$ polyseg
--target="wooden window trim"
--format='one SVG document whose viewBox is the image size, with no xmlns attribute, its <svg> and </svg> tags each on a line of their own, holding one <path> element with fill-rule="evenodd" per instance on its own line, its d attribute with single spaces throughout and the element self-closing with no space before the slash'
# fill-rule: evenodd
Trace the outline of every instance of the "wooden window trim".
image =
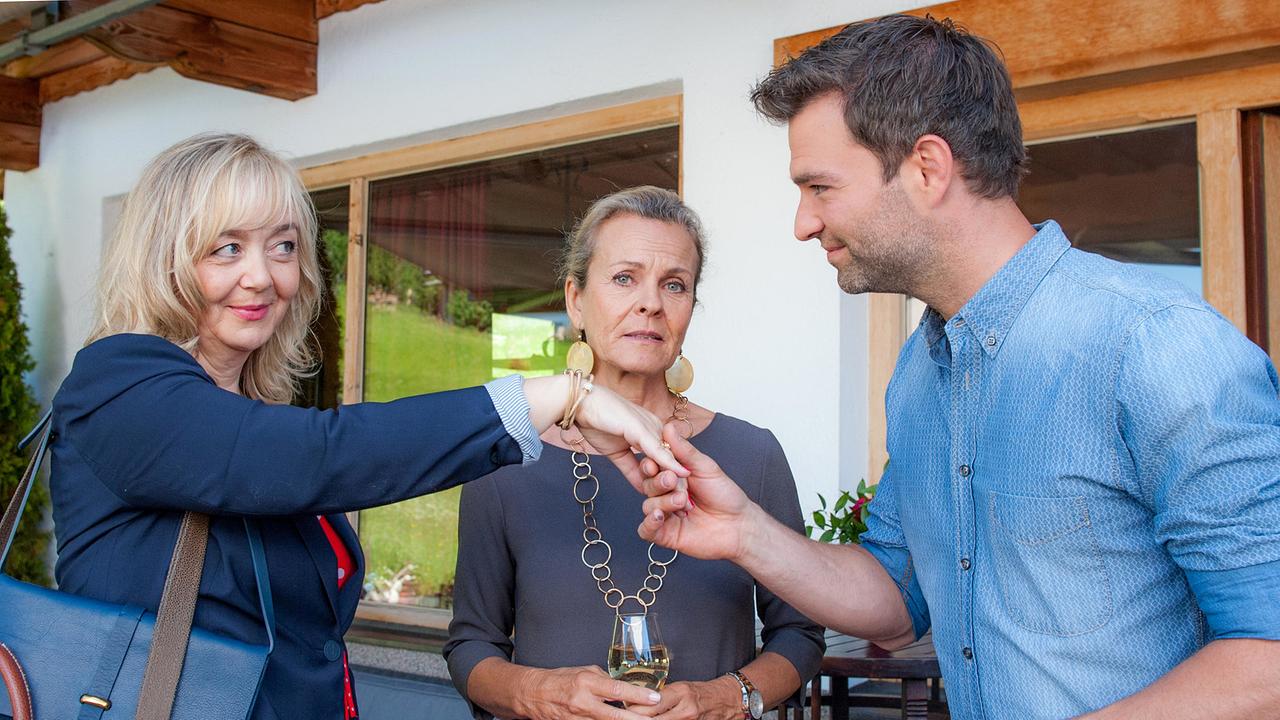
<svg viewBox="0 0 1280 720">
<path fill-rule="evenodd" d="M 1263 187 L 1267 189 L 1263 202 L 1265 251 L 1267 266 L 1267 295 L 1266 308 L 1269 337 L 1269 351 L 1273 363 L 1280 367 L 1280 116 L 1266 113 L 1262 118 L 1262 137 Z"/>
<path fill-rule="evenodd" d="M 557 147 L 660 128 L 680 125 L 682 113 L 682 95 L 671 95 L 571 115 L 332 162 L 303 169 L 301 175 L 306 185 L 313 190 L 342 184 L 353 178 L 362 177 L 369 181 Z"/>
<path fill-rule="evenodd" d="M 1244 188 L 1241 155 L 1241 114 L 1236 108 L 1203 112 L 1196 116 L 1197 158 L 1200 171 L 1201 226 L 1201 261 L 1204 297 L 1243 333 L 1248 333 L 1245 259 Z"/>
<path fill-rule="evenodd" d="M 374 181 L 399 176 L 668 127 L 683 127 L 683 95 L 672 95 L 351 158 L 301 169 L 300 174 L 307 188 L 313 191 L 346 185 L 350 186 L 347 273 L 347 308 L 344 331 L 344 356 L 343 401 L 347 404 L 363 401 L 366 274 L 369 184 Z M 453 613 L 447 610 L 396 606 L 360 601 L 352 636 L 373 642 L 385 642 L 389 637 L 426 638 L 429 646 L 442 640 Z M 683 138 L 680 139 L 678 185 L 683 188 Z M 347 514 L 358 535 L 360 517 L 354 512 Z"/>
</svg>

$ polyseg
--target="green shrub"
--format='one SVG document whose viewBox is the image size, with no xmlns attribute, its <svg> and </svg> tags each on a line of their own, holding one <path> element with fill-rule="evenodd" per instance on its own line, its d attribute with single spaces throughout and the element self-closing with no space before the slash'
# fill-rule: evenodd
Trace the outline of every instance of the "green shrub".
<svg viewBox="0 0 1280 720">
<path fill-rule="evenodd" d="M 346 279 L 347 270 L 348 234 L 327 228 L 321 235 L 321 250 L 328 262 L 330 277 Z"/>
<path fill-rule="evenodd" d="M 471 299 L 468 292 L 460 289 L 452 292 L 449 297 L 448 312 L 449 319 L 454 325 L 464 327 L 473 327 L 482 332 L 488 330 L 491 324 L 493 311 L 492 303 L 484 300 L 476 301 Z"/>
<path fill-rule="evenodd" d="M 0 203 L 0 503 L 7 505 L 27 464 L 27 458 L 17 450 L 17 444 L 38 417 L 38 408 L 23 375 L 35 367 L 29 352 L 27 328 L 21 318 L 21 289 L 9 246 L 10 231 L 2 203 Z M 49 581 L 44 557 L 49 538 L 38 526 L 49 502 L 47 489 L 43 483 L 36 483 L 31 492 L 28 508 L 21 521 L 5 568 L 6 573 L 21 580 L 47 585 Z"/>
</svg>

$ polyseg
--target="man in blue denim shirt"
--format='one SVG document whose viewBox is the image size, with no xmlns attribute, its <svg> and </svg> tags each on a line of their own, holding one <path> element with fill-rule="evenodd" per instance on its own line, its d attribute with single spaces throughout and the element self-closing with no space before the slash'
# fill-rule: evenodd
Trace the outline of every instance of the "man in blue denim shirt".
<svg viewBox="0 0 1280 720">
<path fill-rule="evenodd" d="M 1202 300 L 1141 270 L 1074 249 L 1055 222 L 1032 226 L 1013 202 L 1026 159 L 1007 71 L 985 43 L 945 22 L 897 16 L 853 25 L 770 74 L 752 94 L 763 115 L 789 125 L 792 177 L 801 190 L 795 236 L 819 240 L 845 292 L 904 292 L 926 301 L 930 308 L 902 351 L 887 396 L 890 469 L 880 484 L 861 547 L 824 546 L 787 531 L 751 504 L 710 460 L 668 431 L 676 456 L 694 473 L 686 485 L 665 473 L 651 479 L 642 536 L 699 557 L 732 558 L 788 602 L 819 622 L 891 648 L 907 644 L 931 628 L 955 718 L 1276 718 L 1280 716 L 1280 414 L 1276 373 L 1265 354 Z"/>
</svg>

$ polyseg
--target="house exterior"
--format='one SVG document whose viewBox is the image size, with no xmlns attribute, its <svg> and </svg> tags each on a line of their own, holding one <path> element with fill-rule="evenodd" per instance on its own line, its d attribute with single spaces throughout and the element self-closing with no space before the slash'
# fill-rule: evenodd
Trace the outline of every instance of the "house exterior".
<svg viewBox="0 0 1280 720">
<path fill-rule="evenodd" d="M 591 196 L 628 182 L 667 183 L 701 214 L 710 235 L 709 263 L 684 351 L 696 367 L 693 401 L 773 430 L 787 452 L 804 508 L 877 477 L 885 462 L 882 396 L 899 347 L 922 308 L 902 297 L 842 295 L 819 248 L 791 235 L 797 190 L 789 182 L 786 132 L 755 116 L 746 93 L 769 68 L 846 22 L 919 7 L 901 0 L 778 3 L 759 0 L 654 0 L 647 2 L 382 0 L 322 17 L 314 45 L 314 92 L 293 100 L 185 77 L 169 63 L 42 104 L 36 168 L 5 172 L 4 191 L 37 366 L 31 381 L 47 404 L 89 328 L 93 279 L 121 200 L 149 158 L 178 140 L 208 129 L 246 132 L 294 160 L 314 192 L 332 252 L 330 315 L 320 333 L 326 362 L 311 403 L 382 399 L 520 371 L 554 371 L 552 358 L 565 339 L 548 258 L 560 230 Z M 1280 275 L 1280 121 L 1264 109 L 1280 106 L 1280 7 L 1266 0 L 1166 0 L 1118 0 L 1105 9 L 1059 0 L 961 0 L 930 9 L 937 16 L 952 15 L 1000 43 L 1014 75 L 1034 163 L 1024 199 L 1037 222 L 1065 206 L 1080 229 L 1082 246 L 1167 271 L 1195 287 L 1261 345 L 1280 332 L 1280 304 L 1266 282 Z M 448 502 L 359 518 L 376 581 L 360 616 L 369 636 L 415 638 L 448 622 L 448 539 L 412 535 L 411 526 L 448 526 Z M 394 347 L 396 337 L 430 338 L 454 357 L 479 352 L 467 371 L 434 372 L 433 357 Z M 412 283 L 401 287 L 374 275 L 399 262 L 419 268 Z M 417 336 L 396 323 L 415 311 L 436 329 Z M 398 364 L 427 363 L 427 375 L 398 375 Z"/>
</svg>

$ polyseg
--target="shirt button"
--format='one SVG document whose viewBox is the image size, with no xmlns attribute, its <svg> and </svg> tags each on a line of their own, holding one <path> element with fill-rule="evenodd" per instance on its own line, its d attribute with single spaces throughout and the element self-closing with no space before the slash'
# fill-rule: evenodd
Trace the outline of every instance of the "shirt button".
<svg viewBox="0 0 1280 720">
<path fill-rule="evenodd" d="M 960 561 L 960 565 L 963 570 L 969 570 L 971 566 L 971 561 L 967 558 L 962 558 Z"/>
<path fill-rule="evenodd" d="M 338 568 L 337 575 L 338 579 L 340 580 L 345 579 L 346 573 L 344 568 Z"/>
<path fill-rule="evenodd" d="M 973 652 L 970 647 L 965 646 L 962 650 L 963 657 L 967 660 L 972 660 L 973 656 Z"/>
<path fill-rule="evenodd" d="M 327 660 L 331 662 L 337 661 L 341 656 L 341 646 L 336 640 L 329 640 L 324 644 L 323 649 L 324 655 Z"/>
<path fill-rule="evenodd" d="M 985 344 L 989 347 L 994 347 L 997 343 L 997 339 L 993 334 L 985 339 Z"/>
<path fill-rule="evenodd" d="M 970 476 L 971 472 L 970 466 L 966 464 L 962 464 L 958 469 L 959 473 L 962 477 L 966 477 Z"/>
</svg>

